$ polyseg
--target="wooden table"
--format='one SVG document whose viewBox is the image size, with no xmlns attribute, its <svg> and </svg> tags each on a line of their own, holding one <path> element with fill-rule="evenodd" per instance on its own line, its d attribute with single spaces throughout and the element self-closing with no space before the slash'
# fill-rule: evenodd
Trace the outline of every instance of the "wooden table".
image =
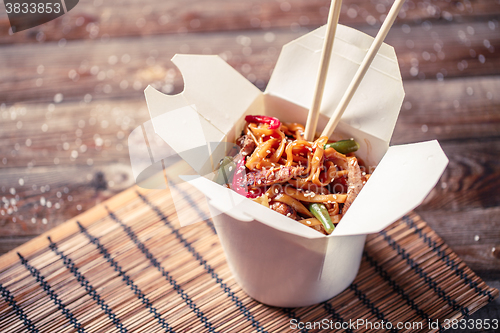
<svg viewBox="0 0 500 333">
<path fill-rule="evenodd" d="M 72 11 L 56 20 L 20 33 L 11 34 L 4 6 L 0 10 L 0 148 L 0 253 L 6 252 L 134 184 L 128 156 L 127 138 L 130 132 L 149 118 L 143 93 L 147 83 L 169 94 L 182 91 L 182 77 L 169 59 L 176 53 L 218 54 L 261 89 L 265 88 L 283 44 L 325 23 L 329 4 L 329 0 L 249 1 L 225 0 L 151 1 L 82 0 Z M 435 188 L 417 211 L 468 265 L 491 286 L 500 287 L 500 17 L 500 2 L 491 0 L 435 1 L 408 0 L 386 41 L 396 49 L 407 95 L 391 143 L 396 144 L 438 139 L 451 162 Z M 391 4 L 388 0 L 344 0 L 339 21 L 374 36 Z M 500 304 L 497 300 L 476 314 L 474 318 L 500 318 Z"/>
</svg>

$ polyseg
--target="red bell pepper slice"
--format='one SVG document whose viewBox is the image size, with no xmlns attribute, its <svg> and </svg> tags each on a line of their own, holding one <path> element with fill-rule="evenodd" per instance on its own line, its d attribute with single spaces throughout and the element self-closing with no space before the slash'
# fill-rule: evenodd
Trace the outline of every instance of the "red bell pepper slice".
<svg viewBox="0 0 500 333">
<path fill-rule="evenodd" d="M 245 174 L 246 174 L 245 158 L 241 158 L 236 167 L 231 184 L 231 188 L 236 192 L 241 195 L 251 199 L 261 196 L 265 192 L 261 189 L 254 189 L 248 190 L 247 186 L 244 183 Z"/>
<path fill-rule="evenodd" d="M 264 123 L 269 125 L 269 129 L 279 129 L 281 125 L 280 120 L 276 118 L 267 116 L 259 115 L 249 115 L 245 117 L 245 120 L 250 123 Z"/>
<path fill-rule="evenodd" d="M 232 189 L 239 194 L 245 196 L 246 198 L 247 194 L 247 189 L 245 185 L 243 183 L 245 175 L 245 159 L 243 156 L 238 162 L 234 173 L 233 178 L 231 185 Z"/>
</svg>

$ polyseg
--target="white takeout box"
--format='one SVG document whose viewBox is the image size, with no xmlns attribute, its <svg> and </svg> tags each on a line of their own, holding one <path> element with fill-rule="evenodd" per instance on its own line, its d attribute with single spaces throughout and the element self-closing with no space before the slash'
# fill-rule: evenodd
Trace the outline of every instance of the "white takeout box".
<svg viewBox="0 0 500 333">
<path fill-rule="evenodd" d="M 247 294 L 265 304 L 282 307 L 306 306 L 327 300 L 341 292 L 353 281 L 359 268 L 366 235 L 378 232 L 419 205 L 437 182 L 448 162 L 437 141 L 388 147 L 404 96 L 404 92 L 398 64 L 394 49 L 384 43 L 348 107 L 332 138 L 355 138 L 361 147 L 357 154 L 369 165 L 379 165 L 333 233 L 326 236 L 211 181 L 213 165 L 224 156 L 229 146 L 224 142 L 234 142 L 244 126 L 244 116 L 251 114 L 273 115 L 285 122 L 306 122 L 308 108 L 311 104 L 325 31 L 324 26 L 285 45 L 265 92 L 260 91 L 218 56 L 194 55 L 176 55 L 172 60 L 181 71 L 185 85 L 184 91 L 174 96 L 164 95 L 150 86 L 144 91 L 155 132 L 173 148 L 199 175 L 181 177 L 202 192 L 207 198 L 214 223 L 231 269 L 237 281 Z M 338 25 L 317 131 L 321 131 L 338 103 L 372 42 L 373 38 L 352 28 Z"/>
</svg>

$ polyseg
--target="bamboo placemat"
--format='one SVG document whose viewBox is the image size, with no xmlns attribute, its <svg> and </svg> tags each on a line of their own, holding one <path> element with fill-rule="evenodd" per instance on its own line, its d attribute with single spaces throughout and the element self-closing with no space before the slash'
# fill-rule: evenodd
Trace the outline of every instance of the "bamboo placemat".
<svg viewBox="0 0 500 333">
<path fill-rule="evenodd" d="M 319 329 L 294 329 L 294 323 L 320 322 L 325 319 L 334 327 L 344 326 L 341 332 L 366 331 L 370 326 L 354 328 L 348 324 L 361 318 L 374 324 L 390 321 L 394 326 L 399 322 L 416 326 L 408 329 L 393 329 L 388 331 L 438 331 L 429 327 L 428 322 L 465 318 L 498 296 L 498 291 L 489 287 L 464 264 L 420 217 L 413 212 L 380 233 L 368 237 L 359 273 L 353 284 L 342 293 L 326 302 L 309 307 L 290 309 L 268 307 L 249 298 L 235 282 L 230 272 L 213 226 L 209 221 L 180 228 L 170 194 L 167 190 L 145 190 L 135 186 L 5 255 L 0 258 L 0 332 L 276 332 L 319 332 Z M 184 193 L 185 208 L 199 216 L 201 220 L 207 218 L 204 205 L 193 205 L 201 199 Z"/>
</svg>

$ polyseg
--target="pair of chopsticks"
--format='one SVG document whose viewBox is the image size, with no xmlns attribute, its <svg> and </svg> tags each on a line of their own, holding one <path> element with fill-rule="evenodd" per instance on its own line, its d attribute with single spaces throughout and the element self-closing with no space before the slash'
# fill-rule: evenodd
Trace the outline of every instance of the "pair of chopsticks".
<svg viewBox="0 0 500 333">
<path fill-rule="evenodd" d="M 341 117 L 346 109 L 382 44 L 394 22 L 405 0 L 395 0 L 388 14 L 374 40 L 352 80 L 325 128 L 320 136 L 330 137 L 339 122 Z M 304 135 L 305 140 L 312 141 L 316 130 L 323 93 L 334 41 L 336 29 L 338 22 L 342 0 L 332 0 L 328 18 L 327 30 L 323 47 L 312 105 L 309 111 Z"/>
</svg>

